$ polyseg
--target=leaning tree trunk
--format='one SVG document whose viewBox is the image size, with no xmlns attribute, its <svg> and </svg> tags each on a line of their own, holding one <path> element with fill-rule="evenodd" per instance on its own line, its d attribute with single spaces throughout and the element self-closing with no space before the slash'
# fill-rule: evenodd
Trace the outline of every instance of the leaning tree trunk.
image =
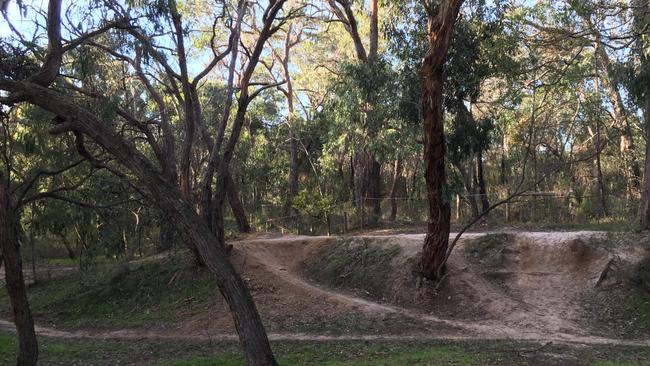
<svg viewBox="0 0 650 366">
<path fill-rule="evenodd" d="M 0 172 L 0 243 L 5 265 L 5 277 L 6 287 L 13 309 L 15 325 L 19 340 L 19 350 L 17 361 L 17 366 L 31 366 L 37 364 L 38 354 L 38 346 L 34 327 L 34 323 L 29 304 L 23 275 L 22 262 L 18 237 L 17 219 L 13 215 L 14 210 L 11 204 L 7 179 L 4 174 Z"/>
<path fill-rule="evenodd" d="M 235 325 L 248 365 L 276 365 L 266 333 L 250 293 L 230 262 L 222 238 L 217 238 L 208 225 L 196 212 L 191 203 L 184 200 L 176 185 L 168 181 L 164 175 L 160 174 L 155 166 L 131 144 L 127 142 L 92 112 L 84 108 L 57 92 L 29 82 L 16 82 L 0 79 L 0 88 L 14 92 L 23 92 L 22 96 L 24 100 L 53 113 L 66 120 L 65 124 L 53 127 L 50 132 L 54 133 L 66 131 L 71 128 L 90 137 L 99 145 L 116 158 L 118 162 L 131 171 L 150 193 L 153 200 L 175 225 L 178 232 L 197 249 L 206 266 L 214 275 L 220 290 L 230 307 Z"/>
<path fill-rule="evenodd" d="M 237 186 L 231 175 L 228 175 L 226 182 L 226 189 L 229 203 L 236 221 L 238 228 L 241 233 L 249 233 L 251 230 L 240 196 Z"/>
<path fill-rule="evenodd" d="M 462 0 L 444 0 L 438 8 L 438 14 L 433 15 L 433 4 L 426 1 L 429 13 L 428 36 L 429 45 L 422 66 L 422 102 L 424 122 L 424 152 L 425 176 L 429 206 L 429 218 L 426 237 L 423 245 L 422 262 L 423 275 L 430 279 L 440 279 L 443 273 L 447 254 L 450 228 L 450 217 L 451 211 L 448 199 L 444 193 L 446 181 L 445 166 L 445 140 L 443 124 L 442 90 L 443 82 L 443 68 L 450 42 L 454 22 L 459 11 Z"/>
</svg>

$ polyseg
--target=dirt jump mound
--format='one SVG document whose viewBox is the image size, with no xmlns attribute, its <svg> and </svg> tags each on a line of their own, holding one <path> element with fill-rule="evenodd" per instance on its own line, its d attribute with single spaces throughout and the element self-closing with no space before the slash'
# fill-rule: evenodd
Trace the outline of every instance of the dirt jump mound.
<svg viewBox="0 0 650 366">
<path fill-rule="evenodd" d="M 595 232 L 512 233 L 468 234 L 460 243 L 449 262 L 449 274 L 442 284 L 429 283 L 420 277 L 417 268 L 423 235 L 370 236 L 321 240 L 316 243 L 308 241 L 292 248 L 296 250 L 290 257 L 294 268 L 311 282 L 381 303 L 400 307 L 442 318 L 475 323 L 480 332 L 494 330 L 494 335 L 519 336 L 504 329 L 519 329 L 532 334 L 572 334 L 578 336 L 603 335 L 608 324 L 601 322 L 601 316 L 593 311 L 593 307 L 608 308 L 613 303 L 625 303 L 633 291 L 635 297 L 639 292 L 630 286 L 632 268 L 636 268 L 647 254 L 642 247 L 613 245 L 606 234 Z M 619 329 L 617 336 L 625 336 Z"/>
</svg>

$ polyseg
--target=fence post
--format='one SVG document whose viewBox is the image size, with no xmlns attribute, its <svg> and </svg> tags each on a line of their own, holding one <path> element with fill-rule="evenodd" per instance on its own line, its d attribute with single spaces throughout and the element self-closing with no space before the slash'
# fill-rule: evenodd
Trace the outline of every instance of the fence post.
<svg viewBox="0 0 650 366">
<path fill-rule="evenodd" d="M 459 221 L 460 219 L 460 196 L 458 193 L 456 196 L 456 221 Z"/>
<path fill-rule="evenodd" d="M 331 223 L 330 214 L 328 213 L 326 213 L 327 231 L 327 235 L 330 236 L 331 236 Z"/>
</svg>

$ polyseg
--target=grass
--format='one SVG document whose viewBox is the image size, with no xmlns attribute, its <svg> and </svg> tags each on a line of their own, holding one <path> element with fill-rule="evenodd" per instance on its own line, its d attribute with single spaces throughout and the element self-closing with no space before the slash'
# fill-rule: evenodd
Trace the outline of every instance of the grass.
<svg viewBox="0 0 650 366">
<path fill-rule="evenodd" d="M 37 318 L 54 321 L 59 325 L 69 327 L 127 327 L 174 323 L 179 311 L 188 312 L 197 311 L 222 300 L 211 275 L 205 271 L 192 268 L 176 257 L 144 260 L 135 262 L 98 266 L 85 273 L 76 271 L 43 281 L 29 288 L 29 295 L 32 308 Z M 10 311 L 6 292 L 3 288 L 0 292 L 0 311 L 6 316 Z"/>
<path fill-rule="evenodd" d="M 615 366 L 650 365 L 650 349 L 637 347 L 583 346 L 553 345 L 545 346 L 541 351 L 539 345 L 515 342 L 495 341 L 454 342 L 450 341 L 389 341 L 309 342 L 292 341 L 272 343 L 280 365 L 349 366 L 382 366 L 469 365 L 500 365 L 507 366 L 537 364 L 588 365 Z M 60 339 L 40 338 L 40 363 L 46 365 L 91 365 L 96 366 L 121 365 L 188 366 L 245 366 L 237 342 L 204 342 L 149 340 L 136 341 Z M 13 335 L 0 332 L 0 364 L 9 365 L 14 362 L 16 344 Z"/>
<path fill-rule="evenodd" d="M 349 238 L 339 241 L 333 245 L 325 246 L 305 264 L 305 269 L 308 276 L 334 288 L 361 289 L 374 296 L 381 295 L 385 290 L 386 283 L 392 270 L 391 261 L 400 251 L 400 247 L 396 245 L 385 245 L 372 244 L 372 239 L 364 238 Z"/>
</svg>

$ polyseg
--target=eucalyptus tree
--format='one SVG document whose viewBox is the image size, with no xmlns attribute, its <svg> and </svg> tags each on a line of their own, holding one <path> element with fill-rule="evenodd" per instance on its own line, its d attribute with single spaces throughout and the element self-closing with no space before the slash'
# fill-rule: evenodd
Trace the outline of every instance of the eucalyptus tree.
<svg viewBox="0 0 650 366">
<path fill-rule="evenodd" d="M 188 34 L 179 5 L 172 1 L 143 8 L 134 8 L 129 5 L 107 0 L 89 14 L 78 13 L 78 18 L 89 20 L 79 26 L 65 24 L 75 31 L 67 35 L 72 39 L 64 41 L 62 33 L 61 1 L 50 0 L 47 21 L 41 24 L 47 31 L 48 45 L 43 62 L 37 72 L 26 78 L 3 77 L 0 81 L 0 89 L 6 91 L 0 100 L 5 105 L 28 103 L 39 107 L 55 115 L 50 132 L 56 134 L 72 133 L 89 139 L 100 149 L 115 158 L 117 169 L 127 169 L 165 213 L 172 218 L 184 239 L 191 243 L 215 278 L 233 314 L 234 323 L 241 340 L 247 362 L 252 365 L 267 365 L 276 364 L 260 318 L 249 292 L 227 257 L 223 232 L 223 210 L 229 166 L 242 129 L 247 108 L 253 98 L 272 85 L 263 85 L 252 91 L 257 84 L 251 80 L 268 38 L 298 13 L 296 8 L 282 10 L 285 0 L 269 1 L 265 6 L 239 1 L 234 11 L 224 10 L 224 14 L 238 14 L 233 16 L 210 15 L 211 42 L 205 54 L 210 54 L 208 64 L 191 79 L 186 43 Z M 200 83 L 229 52 L 241 47 L 245 56 L 237 92 L 235 114 L 227 135 L 225 123 L 218 124 L 208 162 L 218 174 L 213 194 L 202 194 L 210 200 L 202 202 L 203 218 L 197 214 L 192 196 L 191 159 L 197 127 L 203 129 L 196 90 Z M 139 88 L 147 93 L 130 93 L 121 85 L 112 84 L 100 74 L 80 80 L 70 79 L 62 62 L 75 52 L 85 52 L 89 49 L 101 50 L 103 55 L 133 74 Z M 235 42 L 238 20 L 246 14 L 262 24 L 250 43 Z M 178 107 L 183 136 L 178 141 L 180 145 L 179 161 L 175 161 L 175 139 L 170 112 Z M 141 98 L 152 101 L 154 112 L 135 111 L 127 104 L 120 106 L 120 102 L 137 101 Z M 98 113 L 98 108 L 110 100 L 118 100 L 111 114 Z M 229 43 L 222 47 L 217 46 L 218 32 L 225 30 Z M 229 3 L 217 3 L 213 9 L 228 9 Z M 155 40 L 159 35 L 172 37 L 165 43 Z M 212 182 L 211 174 L 203 174 L 202 179 Z M 161 91 L 171 94 L 169 98 L 162 98 Z M 70 11 L 80 12 L 82 8 L 74 8 Z M 29 52 L 43 52 L 37 48 Z M 212 183 L 201 186 L 212 188 Z"/>
<path fill-rule="evenodd" d="M 642 111 L 643 118 L 645 126 L 645 140 L 646 142 L 641 205 L 640 216 L 640 220 L 642 229 L 646 230 L 650 229 L 650 40 L 650 1 L 646 0 L 634 0 L 631 2 L 632 12 L 632 28 L 634 39 L 633 48 L 636 61 L 629 62 L 627 66 L 629 78 L 628 81 L 628 89 L 635 101 Z"/>
<path fill-rule="evenodd" d="M 381 164 L 371 146 L 373 141 L 377 139 L 383 124 L 382 115 L 375 112 L 375 108 L 381 101 L 376 99 L 377 93 L 368 93 L 363 105 L 358 107 L 363 113 L 360 121 L 350 121 L 354 124 L 360 126 L 363 138 L 355 149 L 353 158 L 354 176 L 354 192 L 359 203 L 371 206 L 372 210 L 369 220 L 369 224 L 376 224 L 381 216 L 381 199 L 382 191 Z M 357 7 L 365 8 L 365 2 L 350 0 L 326 0 L 334 19 L 342 25 L 352 41 L 356 60 L 360 67 L 365 68 L 364 75 L 374 77 L 378 83 L 381 76 L 373 75 L 386 66 L 379 53 L 379 19 L 380 5 L 378 0 L 370 0 L 369 24 L 366 43 L 360 28 L 357 13 Z"/>
<path fill-rule="evenodd" d="M 74 147 L 75 141 L 54 142 L 45 130 L 49 121 L 48 116 L 39 109 L 26 106 L 2 110 L 0 114 L 2 164 L 0 171 L 0 247 L 5 268 L 6 287 L 12 306 L 19 342 L 19 349 L 17 363 L 21 365 L 36 365 L 38 357 L 38 347 L 23 274 L 22 250 L 29 240 L 34 252 L 34 225 L 36 204 L 44 200 L 56 200 L 64 203 L 89 207 L 105 207 L 117 205 L 123 202 L 93 203 L 77 197 L 76 191 L 83 189 L 86 184 L 100 171 L 76 155 Z M 25 215 L 25 210 L 31 212 L 29 238 L 26 237 L 22 219 Z"/>
<path fill-rule="evenodd" d="M 424 122 L 424 148 L 425 176 L 429 206 L 429 218 L 422 256 L 422 268 L 424 276 L 431 279 L 440 279 L 443 275 L 448 246 L 450 227 L 450 204 L 444 192 L 446 182 L 445 165 L 445 141 L 443 111 L 443 72 L 446 58 L 449 47 L 454 26 L 463 0 L 444 0 L 439 5 L 433 1 L 425 1 L 423 5 L 428 19 L 428 46 L 422 64 L 422 110 Z"/>
<path fill-rule="evenodd" d="M 305 29 L 308 25 L 304 22 L 294 22 L 288 25 L 281 35 L 281 47 L 273 47 L 271 60 L 263 63 L 269 73 L 278 84 L 283 81 L 284 85 L 278 85 L 277 89 L 282 93 L 286 100 L 287 113 L 286 124 L 288 133 L 289 149 L 289 161 L 288 188 L 284 206 L 284 214 L 289 215 L 291 211 L 293 200 L 299 193 L 299 146 L 300 142 L 297 132 L 298 113 L 295 106 L 297 94 L 294 88 L 294 83 L 291 69 L 292 63 L 291 59 L 293 51 L 305 37 Z M 275 70 L 278 66 L 281 70 Z"/>
<path fill-rule="evenodd" d="M 594 56 L 600 81 L 611 105 L 615 127 L 620 130 L 620 151 L 625 167 L 624 171 L 628 182 L 628 193 L 636 194 L 631 190 L 637 190 L 640 185 L 641 175 L 640 169 L 634 153 L 635 147 L 629 114 L 621 92 L 620 80 L 615 74 L 615 66 L 611 59 L 611 49 L 617 47 L 611 41 L 612 28 L 619 28 L 618 33 L 624 30 L 625 25 L 614 20 L 614 25 L 612 25 L 612 18 L 617 16 L 610 13 L 619 7 L 613 4 L 589 2 L 580 2 L 570 1 L 570 6 L 580 20 L 582 24 L 578 24 L 579 37 L 585 41 L 593 43 Z"/>
</svg>

